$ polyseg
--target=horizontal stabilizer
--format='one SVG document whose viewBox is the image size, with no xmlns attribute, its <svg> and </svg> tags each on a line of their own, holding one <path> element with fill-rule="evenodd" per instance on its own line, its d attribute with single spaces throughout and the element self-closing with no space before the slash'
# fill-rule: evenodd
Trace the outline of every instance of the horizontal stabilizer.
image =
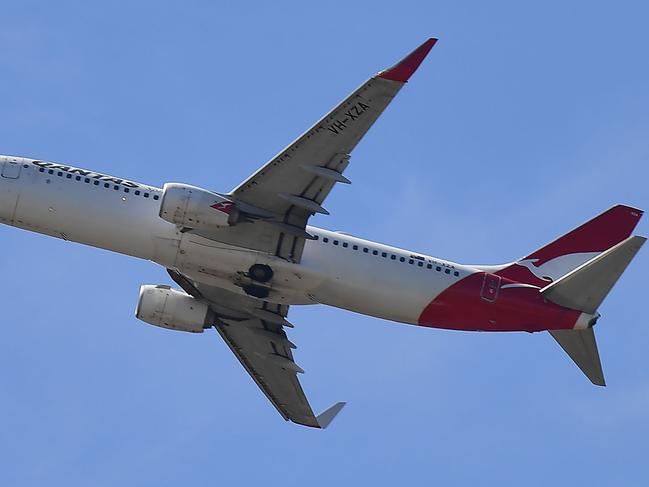
<svg viewBox="0 0 649 487">
<path fill-rule="evenodd" d="M 540 292 L 547 299 L 561 306 L 582 311 L 586 313 L 594 314 L 599 306 L 646 240 L 643 236 L 631 236 L 597 256 L 583 264 L 544 288 Z"/>
<path fill-rule="evenodd" d="M 326 410 L 317 416 L 317 422 L 321 429 L 327 428 L 337 415 L 343 408 L 346 404 L 346 402 L 338 402 L 330 407 Z"/>
<path fill-rule="evenodd" d="M 594 385 L 605 386 L 605 382 L 593 328 L 587 328 L 576 330 L 549 330 L 550 333 L 563 349 Z"/>
</svg>

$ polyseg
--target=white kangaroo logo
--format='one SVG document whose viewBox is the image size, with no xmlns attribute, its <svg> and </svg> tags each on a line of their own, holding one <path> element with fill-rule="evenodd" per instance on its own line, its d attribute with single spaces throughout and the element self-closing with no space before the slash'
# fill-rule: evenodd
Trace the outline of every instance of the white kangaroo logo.
<svg viewBox="0 0 649 487">
<path fill-rule="evenodd" d="M 538 278 L 548 282 L 552 282 L 563 276 L 599 254 L 601 252 L 585 252 L 583 253 L 575 253 L 562 255 L 548 261 L 541 265 L 535 265 L 541 259 L 526 259 L 516 262 L 516 264 L 525 267 Z"/>
</svg>

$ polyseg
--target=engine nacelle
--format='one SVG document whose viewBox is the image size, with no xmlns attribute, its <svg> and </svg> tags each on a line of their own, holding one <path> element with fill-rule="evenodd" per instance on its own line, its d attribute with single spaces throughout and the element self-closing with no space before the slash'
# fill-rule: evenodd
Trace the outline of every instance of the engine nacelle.
<svg viewBox="0 0 649 487">
<path fill-rule="evenodd" d="M 235 225 L 239 218 L 239 212 L 236 207 L 235 203 L 222 196 L 194 186 L 175 183 L 166 183 L 164 186 L 159 214 L 162 219 L 175 224 L 185 229 L 208 230 L 216 228 Z"/>
<path fill-rule="evenodd" d="M 163 285 L 143 285 L 140 289 L 139 299 L 135 314 L 137 318 L 147 323 L 164 328 L 195 333 L 202 333 L 204 329 L 214 325 L 214 314 L 206 303 L 193 297 L 186 293 Z"/>
</svg>

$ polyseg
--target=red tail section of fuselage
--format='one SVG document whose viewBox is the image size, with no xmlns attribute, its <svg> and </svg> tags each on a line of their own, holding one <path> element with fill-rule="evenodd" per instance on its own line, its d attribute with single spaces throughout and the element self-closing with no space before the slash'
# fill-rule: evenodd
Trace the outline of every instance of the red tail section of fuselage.
<svg viewBox="0 0 649 487">
<path fill-rule="evenodd" d="M 532 332 L 553 329 L 569 329 L 575 326 L 581 312 L 564 308 L 543 299 L 537 287 L 519 283 L 490 273 L 477 272 L 459 281 L 442 292 L 424 309 L 419 319 L 419 325 L 440 328 L 471 331 L 527 331 Z"/>
<path fill-rule="evenodd" d="M 644 212 L 640 210 L 619 204 L 524 258 L 492 274 L 487 272 L 476 272 L 450 286 L 437 296 L 422 312 L 419 319 L 419 325 L 450 329 L 478 331 L 534 331 L 569 329 L 574 328 L 582 313 L 545 300 L 539 290 L 595 256 L 629 237 Z"/>
</svg>

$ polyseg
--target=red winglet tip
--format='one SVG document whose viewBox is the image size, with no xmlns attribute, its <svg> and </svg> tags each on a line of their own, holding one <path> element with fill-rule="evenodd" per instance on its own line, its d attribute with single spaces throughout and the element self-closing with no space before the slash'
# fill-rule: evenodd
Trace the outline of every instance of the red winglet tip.
<svg viewBox="0 0 649 487">
<path fill-rule="evenodd" d="M 418 68 L 437 41 L 437 38 L 430 38 L 398 63 L 390 68 L 380 72 L 378 76 L 382 78 L 405 83 Z"/>
</svg>

